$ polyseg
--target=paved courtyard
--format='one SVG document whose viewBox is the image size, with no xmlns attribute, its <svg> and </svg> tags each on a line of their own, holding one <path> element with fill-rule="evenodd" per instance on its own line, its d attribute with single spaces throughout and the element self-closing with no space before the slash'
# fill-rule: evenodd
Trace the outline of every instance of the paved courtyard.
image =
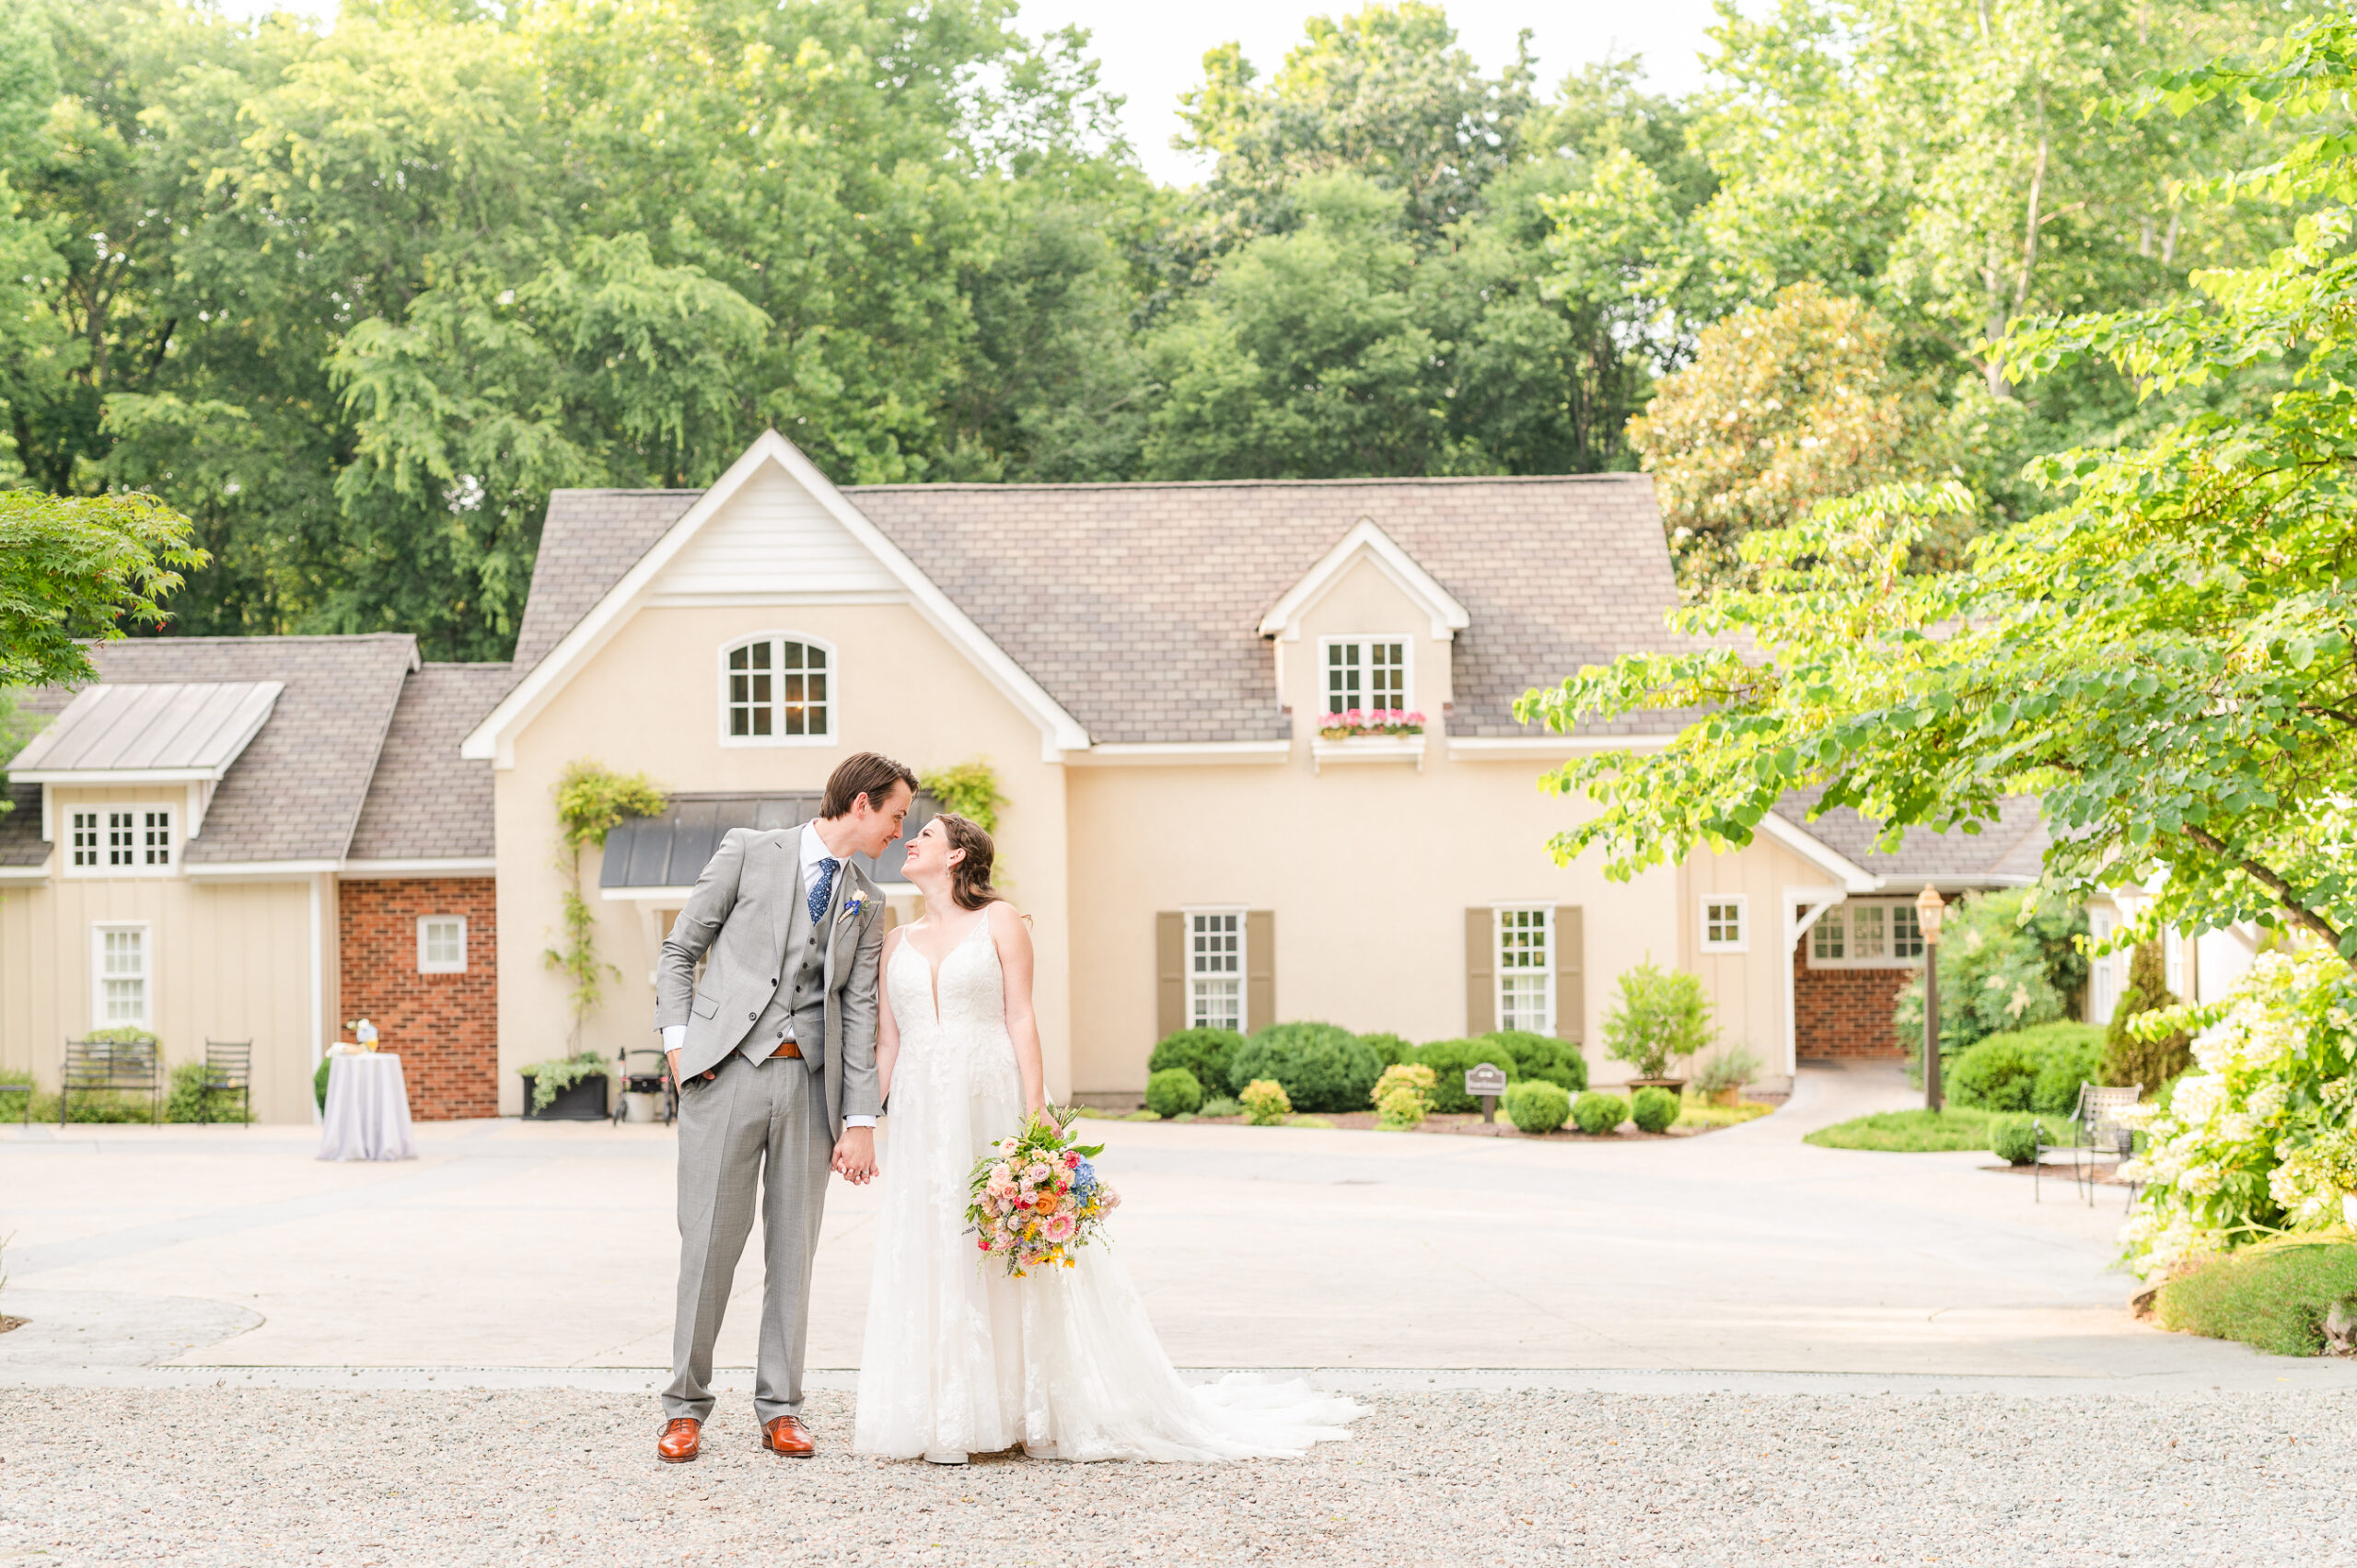
<svg viewBox="0 0 2357 1568">
<path fill-rule="evenodd" d="M 951 1473 L 844 1455 L 872 1237 L 873 1193 L 834 1188 L 813 1308 L 814 1421 L 831 1451 L 786 1471 L 751 1448 L 749 1311 L 723 1332 L 726 1393 L 706 1461 L 673 1471 L 647 1456 L 668 1335 L 673 1257 L 671 1134 L 660 1128 L 487 1123 L 425 1126 L 413 1165 L 319 1165 L 306 1128 L 0 1129 L 1 1307 L 31 1321 L 0 1339 L 0 1564 L 164 1557 L 185 1562 L 680 1562 L 775 1547 L 793 1559 L 872 1562 L 2353 1562 L 2343 1475 L 2357 1427 L 2357 1368 L 2156 1332 L 2125 1311 L 2134 1283 L 2108 1268 L 2121 1202 L 1991 1170 L 1987 1156 L 1875 1156 L 1806 1147 L 1805 1131 L 1905 1097 L 1895 1074 L 1811 1072 L 1776 1116 L 1695 1140 L 1602 1145 L 1308 1130 L 1100 1122 L 1125 1201 L 1117 1235 L 1175 1358 L 1184 1368 L 1299 1368 L 1366 1401 L 1358 1437 L 1298 1463 L 1239 1466 L 1204 1493 L 1201 1473 L 994 1462 Z"/>
</svg>

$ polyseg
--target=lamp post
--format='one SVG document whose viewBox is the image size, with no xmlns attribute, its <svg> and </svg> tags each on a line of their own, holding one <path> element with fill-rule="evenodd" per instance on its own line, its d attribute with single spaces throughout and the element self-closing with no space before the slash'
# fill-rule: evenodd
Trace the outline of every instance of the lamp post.
<svg viewBox="0 0 2357 1568">
<path fill-rule="evenodd" d="M 1936 1114 L 1944 1108 L 1940 1072 L 1940 1025 L 1937 972 L 1937 950 L 1945 901 L 1934 887 L 1927 884 L 1914 901 L 1924 946 L 1924 1011 L 1923 1069 L 1926 1109 Z"/>
</svg>

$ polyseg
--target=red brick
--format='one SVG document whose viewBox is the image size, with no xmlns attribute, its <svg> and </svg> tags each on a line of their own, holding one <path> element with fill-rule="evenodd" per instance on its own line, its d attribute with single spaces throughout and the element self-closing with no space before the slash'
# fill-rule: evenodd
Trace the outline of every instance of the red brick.
<svg viewBox="0 0 2357 1568">
<path fill-rule="evenodd" d="M 1804 950 L 1794 950 L 1794 1020 L 1796 1053 L 1800 1058 L 1903 1059 L 1910 1054 L 1898 1040 L 1891 1022 L 1896 997 L 1917 972 L 1907 969 L 1811 969 Z"/>
<path fill-rule="evenodd" d="M 423 1121 L 497 1115 L 497 1002 L 495 882 L 490 877 L 346 880 L 338 889 L 343 1007 L 346 1020 L 368 1018 L 379 1031 L 379 1048 L 401 1054 L 412 1118 Z M 462 973 L 421 973 L 418 967 L 417 921 L 428 915 L 463 916 L 467 923 L 467 970 Z"/>
</svg>

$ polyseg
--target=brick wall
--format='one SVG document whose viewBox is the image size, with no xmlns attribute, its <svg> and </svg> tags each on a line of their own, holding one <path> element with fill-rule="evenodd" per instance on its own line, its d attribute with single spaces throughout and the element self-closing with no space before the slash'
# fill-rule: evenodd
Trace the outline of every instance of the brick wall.
<svg viewBox="0 0 2357 1568">
<path fill-rule="evenodd" d="M 1906 969 L 1820 970 L 1809 968 L 1805 949 L 1794 951 L 1794 1022 L 1797 1055 L 1802 1058 L 1902 1058 L 1907 1054 L 1896 1039 L 1890 1022 L 1897 995 L 1916 972 Z"/>
<path fill-rule="evenodd" d="M 379 1048 L 401 1054 L 412 1117 L 420 1121 L 496 1116 L 497 1112 L 497 1009 L 495 882 L 492 877 L 345 880 L 338 889 L 343 1021 L 367 1017 L 380 1032 Z M 417 921 L 426 915 L 459 915 L 467 921 L 467 970 L 462 973 L 420 973 Z"/>
</svg>

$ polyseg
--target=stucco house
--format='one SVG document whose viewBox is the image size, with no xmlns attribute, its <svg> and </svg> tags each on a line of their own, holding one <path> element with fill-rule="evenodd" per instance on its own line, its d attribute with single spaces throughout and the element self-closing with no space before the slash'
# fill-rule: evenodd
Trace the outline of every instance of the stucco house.
<svg viewBox="0 0 2357 1568">
<path fill-rule="evenodd" d="M 601 1052 L 647 1045 L 655 950 L 719 832 L 805 819 L 841 757 L 872 748 L 926 770 L 983 758 L 999 777 L 1004 880 L 1035 922 L 1039 1012 L 1053 1090 L 1108 1100 L 1134 1097 L 1154 1040 L 1180 1025 L 1317 1018 L 1423 1040 L 1512 1025 L 1585 1041 L 1600 1082 L 1626 1075 L 1595 1043 L 1618 975 L 1647 957 L 1702 977 L 1727 1040 L 1750 1047 L 1778 1083 L 1806 1055 L 1888 1052 L 1888 997 L 1921 958 L 1909 901 L 1927 880 L 1950 893 L 2030 879 L 2040 841 L 2028 816 L 1978 837 L 1920 835 L 1880 855 L 1869 823 L 1788 802 L 1748 848 L 1609 883 L 1593 860 L 1558 867 L 1543 845 L 1580 806 L 1534 787 L 1539 772 L 1570 752 L 1660 744 L 1666 723 L 1546 736 L 1514 721 L 1514 698 L 1582 665 L 1662 645 L 1675 592 L 1650 480 L 1643 475 L 1339 482 L 838 487 L 772 432 L 704 491 L 560 492 L 552 499 L 512 665 L 424 665 L 405 636 L 140 640 L 97 647 L 98 685 L 35 695 L 53 722 L 11 765 L 15 811 L 0 819 L 0 1060 L 52 1082 L 67 1036 L 135 1017 L 187 1059 L 210 1037 L 256 1040 L 258 1111 L 281 1120 L 308 1115 L 308 1074 L 342 1021 L 366 1015 L 407 1060 L 418 1115 L 516 1113 L 521 1066 L 567 1048 L 567 990 L 543 961 L 562 912 L 552 785 L 575 759 L 647 774 L 670 795 L 665 813 L 624 825 L 585 865 L 601 955 L 622 974 L 583 1039 Z M 1352 706 L 1421 711 L 1421 735 L 1323 739 L 1318 716 Z M 918 912 L 893 851 L 875 868 L 898 919 Z"/>
</svg>

